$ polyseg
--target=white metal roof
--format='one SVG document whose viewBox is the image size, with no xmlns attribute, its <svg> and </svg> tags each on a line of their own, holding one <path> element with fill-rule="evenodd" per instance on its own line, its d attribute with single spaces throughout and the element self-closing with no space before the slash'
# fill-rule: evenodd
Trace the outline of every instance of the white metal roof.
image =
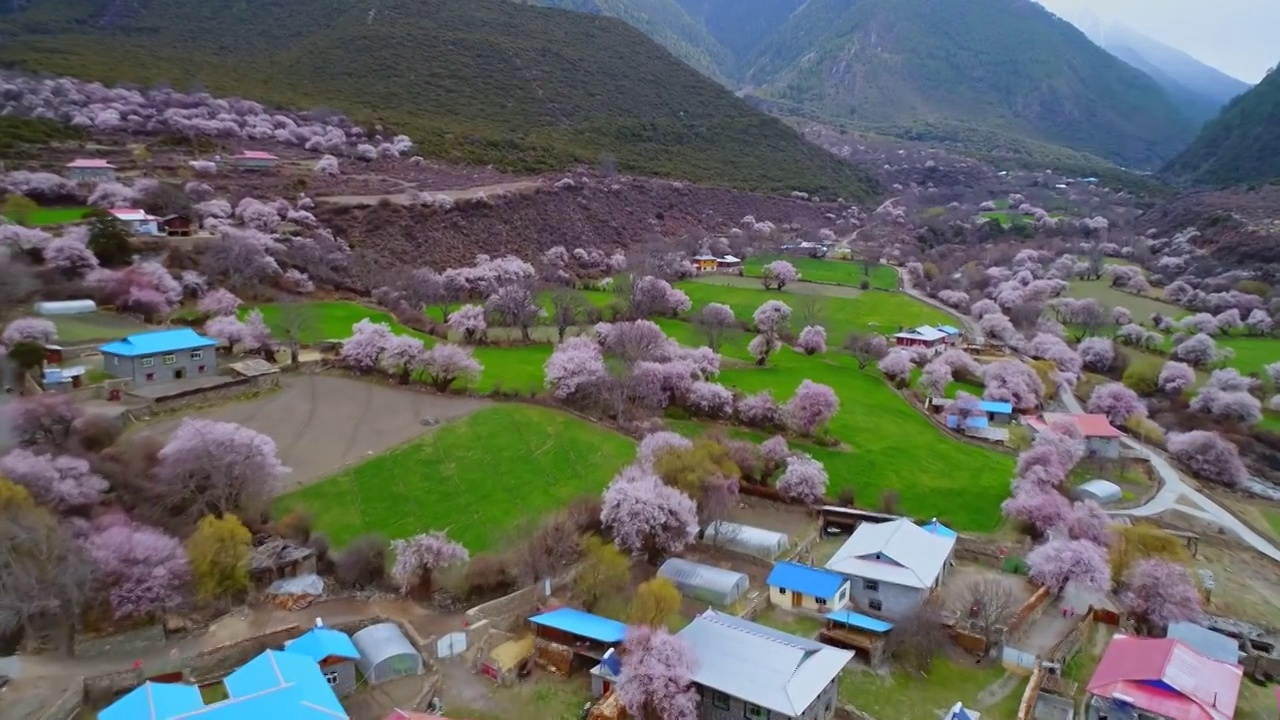
<svg viewBox="0 0 1280 720">
<path fill-rule="evenodd" d="M 955 538 L 939 536 L 924 530 L 906 518 L 884 523 L 862 523 L 826 565 L 827 569 L 846 575 L 879 580 L 909 587 L 931 588 L 948 560 L 955 543 Z"/>
<path fill-rule="evenodd" d="M 708 524 L 703 538 L 704 542 L 716 544 L 768 559 L 772 559 L 791 544 L 786 534 L 762 528 L 724 521 L 716 521 Z"/>
<path fill-rule="evenodd" d="M 667 578 L 678 585 L 682 584 L 720 592 L 744 591 L 749 584 L 749 578 L 744 573 L 675 557 L 671 557 L 662 563 L 657 573 L 659 576 Z"/>
<path fill-rule="evenodd" d="M 897 333 L 895 337 L 922 339 L 928 341 L 936 340 L 946 337 L 946 333 L 936 328 L 928 326 L 921 326 L 908 331 Z"/>
<path fill-rule="evenodd" d="M 420 657 L 420 653 L 407 638 L 399 626 L 391 622 L 384 622 L 367 627 L 353 634 L 351 638 L 360 655 L 357 664 L 367 676 L 372 674 L 374 666 L 388 658 L 404 654 L 410 654 Z"/>
<path fill-rule="evenodd" d="M 688 644 L 697 659 L 692 681 L 790 717 L 799 717 L 854 656 L 853 652 L 838 649 L 708 609 L 679 632 L 678 636 Z"/>
<path fill-rule="evenodd" d="M 119 220 L 124 221 L 142 221 L 159 220 L 160 218 L 152 215 L 140 209 L 128 208 L 111 209 L 109 213 Z"/>
</svg>

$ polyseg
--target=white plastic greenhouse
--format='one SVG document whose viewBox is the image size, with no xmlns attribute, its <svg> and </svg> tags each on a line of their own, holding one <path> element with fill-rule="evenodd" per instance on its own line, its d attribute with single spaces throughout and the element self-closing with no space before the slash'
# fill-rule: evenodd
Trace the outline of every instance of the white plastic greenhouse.
<svg viewBox="0 0 1280 720">
<path fill-rule="evenodd" d="M 686 597 L 711 604 L 723 606 L 734 602 L 749 588 L 749 577 L 743 573 L 678 558 L 670 558 L 663 563 L 659 569 L 657 575 L 669 579 Z"/>
<path fill-rule="evenodd" d="M 723 521 L 715 521 L 708 526 L 702 538 L 703 542 L 768 560 L 773 560 L 790 546 L 790 541 L 787 535 L 766 529 Z"/>
<path fill-rule="evenodd" d="M 358 667 L 370 684 L 375 685 L 404 676 L 421 674 L 423 670 L 423 657 L 394 622 L 386 622 L 369 626 L 353 634 L 351 639 L 359 652 Z"/>
</svg>

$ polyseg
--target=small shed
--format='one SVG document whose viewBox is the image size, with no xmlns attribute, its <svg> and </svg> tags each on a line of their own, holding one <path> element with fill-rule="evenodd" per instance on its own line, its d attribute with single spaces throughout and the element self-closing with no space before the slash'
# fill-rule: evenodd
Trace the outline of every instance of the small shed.
<svg viewBox="0 0 1280 720">
<path fill-rule="evenodd" d="M 749 578 L 744 573 L 678 558 L 670 558 L 662 564 L 657 573 L 658 577 L 664 577 L 673 582 L 685 597 L 720 606 L 726 606 L 738 600 L 749 588 Z"/>
<path fill-rule="evenodd" d="M 818 640 L 826 644 L 859 652 L 872 667 L 878 664 L 883 660 L 884 647 L 888 634 L 894 627 L 893 623 L 858 612 L 842 609 L 823 616 L 825 625 L 820 632 Z"/>
<path fill-rule="evenodd" d="M 1084 483 L 1075 489 L 1075 494 L 1079 500 L 1093 500 L 1101 504 L 1106 504 L 1118 501 L 1122 498 L 1123 493 L 1120 487 L 1114 483 L 1100 478 L 1095 478 Z"/>
<path fill-rule="evenodd" d="M 535 630 L 535 660 L 539 667 L 563 676 L 569 676 L 577 669 L 592 667 L 602 660 L 605 654 L 623 641 L 627 632 L 627 626 L 621 622 L 572 608 L 559 608 L 528 618 Z"/>
<path fill-rule="evenodd" d="M 708 525 L 701 539 L 707 543 L 764 559 L 773 560 L 790 546 L 790 538 L 785 534 L 761 528 L 724 521 L 715 521 Z"/>
<path fill-rule="evenodd" d="M 504 685 L 510 684 L 518 675 L 522 667 L 531 659 L 534 649 L 534 636 L 530 634 L 523 637 L 504 642 L 496 646 L 482 662 L 480 668 L 481 673 L 498 683 Z"/>
<path fill-rule="evenodd" d="M 391 622 L 384 622 L 367 627 L 355 633 L 351 638 L 360 656 L 356 664 L 370 685 L 375 685 L 402 677 L 422 674 L 424 662 L 421 654 L 405 635 L 399 626 Z"/>
<path fill-rule="evenodd" d="M 191 217 L 185 214 L 172 214 L 163 217 L 160 221 L 166 235 L 170 237 L 190 237 L 194 232 L 194 223 Z"/>
<path fill-rule="evenodd" d="M 42 316 L 69 315 L 74 314 L 92 313 L 97 310 L 96 303 L 90 299 L 76 299 L 78 300 L 54 301 L 47 301 L 35 302 L 34 307 L 36 313 Z"/>
<path fill-rule="evenodd" d="M 82 387 L 87 369 L 88 368 L 81 366 L 65 368 L 46 368 L 43 372 L 43 386 L 46 392 L 63 392 Z"/>
<path fill-rule="evenodd" d="M 320 668 L 328 683 L 339 696 L 349 695 L 357 689 L 356 666 L 360 654 L 350 637 L 344 632 L 323 626 L 322 622 L 318 617 L 315 627 L 297 638 L 285 643 L 284 650 L 303 655 L 315 661 Z"/>
<path fill-rule="evenodd" d="M 770 603 L 785 609 L 825 612 L 841 608 L 847 603 L 849 595 L 849 582 L 844 576 L 821 569 L 790 562 L 778 562 L 774 567 L 766 581 L 770 589 Z"/>
<path fill-rule="evenodd" d="M 621 667 L 620 658 L 616 650 L 610 649 L 601 660 L 600 664 L 590 670 L 593 698 L 599 699 L 609 694 L 621 675 Z"/>
<path fill-rule="evenodd" d="M 254 548 L 251 556 L 249 570 L 251 587 L 257 590 L 265 589 L 278 580 L 312 574 L 316 572 L 315 550 L 283 538 L 271 537 L 260 543 Z"/>
</svg>

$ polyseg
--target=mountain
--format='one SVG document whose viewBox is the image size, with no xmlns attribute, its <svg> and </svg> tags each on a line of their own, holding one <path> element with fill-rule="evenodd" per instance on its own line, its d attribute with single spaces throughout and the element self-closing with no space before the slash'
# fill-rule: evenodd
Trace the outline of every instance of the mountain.
<svg viewBox="0 0 1280 720">
<path fill-rule="evenodd" d="M 755 110 L 721 86 L 677 60 L 638 31 L 613 18 L 518 5 L 498 0 L 379 0 L 374 4 L 337 0 L 273 0 L 269 2 L 204 2 L 200 0 L 32 0 L 28 8 L 0 16 L 0 65 L 98 80 L 189 87 L 197 83 L 217 95 L 235 95 L 290 108 L 334 107 L 361 124 L 409 134 L 424 154 L 448 160 L 494 165 L 514 171 L 549 171 L 612 156 L 622 171 L 772 192 L 798 191 L 865 200 L 876 190 L 868 174 L 808 143 L 781 122 Z"/>
<path fill-rule="evenodd" d="M 1216 118 L 1209 122 L 1194 141 L 1164 169 L 1167 174 L 1195 183 L 1221 185 L 1270 182 L 1280 180 L 1280 99 L 1280 70 L 1272 70 L 1258 85 L 1229 103 Z"/>
<path fill-rule="evenodd" d="M 1252 86 L 1198 60 L 1187 53 L 1153 39 L 1127 26 L 1105 22 L 1089 12 L 1067 18 L 1099 46 L 1155 79 L 1193 119 L 1203 122 L 1215 116 L 1218 110 L 1232 99 L 1248 90 Z"/>
<path fill-rule="evenodd" d="M 627 19 L 689 62 L 690 50 L 672 36 L 689 37 L 690 24 L 706 31 L 697 44 L 699 57 L 725 57 L 715 64 L 715 76 L 737 84 L 742 93 L 760 98 L 773 112 L 826 122 L 841 121 L 903 127 L 919 123 L 961 123 L 1081 151 L 1137 168 L 1156 168 L 1189 142 L 1201 121 L 1188 115 L 1155 80 L 1098 47 L 1074 27 L 1030 0 L 641 0 L 537 0 L 563 7 L 590 3 L 596 10 Z M 660 4 L 661 11 L 644 11 Z"/>
</svg>

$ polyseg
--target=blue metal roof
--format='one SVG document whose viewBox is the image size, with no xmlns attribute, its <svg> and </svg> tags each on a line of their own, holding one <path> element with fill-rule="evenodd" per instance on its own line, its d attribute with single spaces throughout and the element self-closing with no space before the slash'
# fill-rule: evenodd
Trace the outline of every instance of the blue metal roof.
<svg viewBox="0 0 1280 720">
<path fill-rule="evenodd" d="M 790 562 L 778 562 L 774 566 L 766 581 L 768 585 L 824 599 L 834 597 L 845 582 L 844 576 L 824 570 Z"/>
<path fill-rule="evenodd" d="M 949 714 L 946 720 L 972 720 L 972 717 L 968 711 L 960 704 L 958 704 Z"/>
<path fill-rule="evenodd" d="M 965 428 L 985 428 L 989 427 L 989 421 L 987 417 L 983 416 L 981 417 L 971 417 L 966 419 L 965 424 Z M 956 415 L 948 415 L 946 418 L 946 424 L 948 428 L 953 429 L 957 428 L 960 418 Z"/>
<path fill-rule="evenodd" d="M 953 335 L 960 334 L 961 330 L 953 326 L 947 325 L 940 325 L 936 327 L 941 331 L 949 335 Z"/>
<path fill-rule="evenodd" d="M 348 635 L 340 631 L 326 627 L 315 627 L 303 635 L 286 643 L 284 647 L 286 651 L 303 655 L 318 663 L 328 658 L 333 657 L 354 660 L 360 657 L 359 652 Z"/>
<path fill-rule="evenodd" d="M 199 689 L 193 685 L 182 684 L 160 683 L 148 681 L 125 695 L 109 706 L 98 713 L 99 720 L 164 720 L 201 709 L 204 705 Z"/>
<path fill-rule="evenodd" d="M 953 530 L 942 524 L 935 519 L 928 523 L 921 525 L 922 529 L 935 535 L 942 537 L 957 538 L 958 534 Z"/>
<path fill-rule="evenodd" d="M 1013 410 L 1012 404 L 1008 402 L 994 401 L 983 400 L 979 402 L 979 406 L 984 412 L 996 414 L 1012 414 Z"/>
<path fill-rule="evenodd" d="M 198 334 L 192 328 L 179 328 L 170 330 L 136 334 L 100 346 L 100 352 L 126 357 L 134 357 L 168 353 L 185 350 L 216 346 L 218 341 Z"/>
<path fill-rule="evenodd" d="M 605 643 L 617 643 L 624 640 L 628 627 L 623 623 L 572 608 L 561 608 L 529 618 L 532 623 Z"/>
<path fill-rule="evenodd" d="M 276 720 L 286 718 L 293 720 L 347 720 L 348 716 L 316 662 L 300 654 L 269 650 L 259 655 L 223 680 L 230 699 L 205 706 L 198 688 L 192 685 L 147 682 L 99 713 L 99 720 Z"/>
<path fill-rule="evenodd" d="M 887 632 L 894 627 L 892 623 L 860 613 L 847 610 L 839 610 L 822 616 L 826 619 L 853 627 L 877 633 Z"/>
</svg>

